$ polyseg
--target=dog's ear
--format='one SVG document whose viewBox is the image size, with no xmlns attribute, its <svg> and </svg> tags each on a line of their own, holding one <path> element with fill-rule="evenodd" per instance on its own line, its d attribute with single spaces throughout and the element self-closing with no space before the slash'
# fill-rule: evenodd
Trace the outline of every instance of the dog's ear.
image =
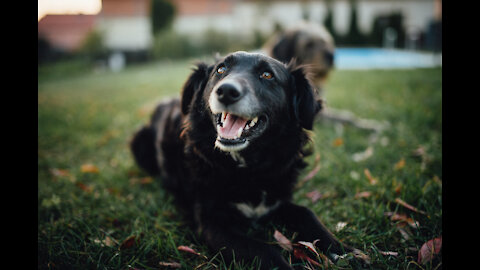
<svg viewBox="0 0 480 270">
<path fill-rule="evenodd" d="M 184 115 L 188 114 L 190 110 L 190 106 L 193 99 L 195 93 L 199 90 L 204 88 L 208 79 L 210 73 L 214 66 L 209 66 L 204 63 L 198 63 L 184 85 L 181 96 L 181 108 Z"/>
<path fill-rule="evenodd" d="M 316 90 L 308 78 L 307 72 L 304 67 L 295 66 L 295 59 L 289 63 L 288 68 L 291 75 L 290 82 L 290 86 L 292 90 L 292 105 L 294 117 L 296 118 L 301 127 L 312 131 L 315 116 L 323 108 L 323 101 L 319 98 Z"/>
<path fill-rule="evenodd" d="M 276 42 L 275 42 L 271 51 L 272 57 L 280 61 L 281 62 L 287 63 L 294 57 L 295 51 L 295 44 L 297 36 L 291 33 L 282 33 L 278 38 Z"/>
</svg>

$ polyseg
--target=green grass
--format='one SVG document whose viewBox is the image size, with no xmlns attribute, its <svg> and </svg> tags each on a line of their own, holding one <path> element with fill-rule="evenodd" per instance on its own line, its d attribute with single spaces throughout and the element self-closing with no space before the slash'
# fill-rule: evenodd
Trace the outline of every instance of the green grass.
<svg viewBox="0 0 480 270">
<path fill-rule="evenodd" d="M 201 265 L 198 269 L 255 269 L 255 265 L 226 265 L 218 254 L 209 252 L 185 225 L 172 203 L 172 198 L 162 189 L 158 180 L 150 182 L 136 166 L 128 150 L 128 142 L 134 131 L 147 121 L 154 106 L 163 97 L 177 96 L 190 71 L 193 61 L 185 60 L 130 67 L 118 73 L 102 72 L 75 72 L 72 76 L 51 74 L 59 69 L 39 68 L 38 100 L 38 265 L 40 269 L 159 269 L 159 262 L 179 262 L 186 270 Z M 331 77 L 325 94 L 329 106 L 349 110 L 362 117 L 388 121 L 391 127 L 382 134 L 376 142 L 369 143 L 370 132 L 326 122 L 318 122 L 313 131 L 315 154 L 308 158 L 310 165 L 302 176 L 314 168 L 317 154 L 320 171 L 295 192 L 294 202 L 311 208 L 333 232 L 338 222 L 347 222 L 346 228 L 334 233 L 343 241 L 369 253 L 374 263 L 371 269 L 435 269 L 441 261 L 441 255 L 430 263 L 420 266 L 416 264 L 418 250 L 425 242 L 442 234 L 442 117 L 441 69 L 421 69 L 417 70 L 371 71 L 335 71 Z M 405 213 L 419 223 L 419 228 L 403 228 L 412 234 L 405 240 L 395 223 L 385 216 L 385 212 Z M 371 146 L 373 150 L 372 157 L 356 163 L 351 156 Z M 177 250 L 180 245 L 190 246 L 207 257 L 207 259 Z M 427 213 L 426 215 L 409 210 L 395 202 L 396 197 Z M 83 164 L 92 164 L 98 168 L 98 173 L 81 172 Z M 134 246 L 120 248 L 122 242 L 130 236 L 135 236 Z M 324 196 L 314 202 L 305 194 L 315 190 Z M 415 156 L 411 153 L 421 146 L 426 151 L 425 159 Z M 373 186 L 364 174 L 365 168 L 379 181 Z M 399 256 L 383 256 L 378 251 L 396 251 Z M 370 191 L 370 197 L 355 198 L 356 193 Z M 395 169 L 395 164 L 402 160 L 405 166 Z"/>
</svg>

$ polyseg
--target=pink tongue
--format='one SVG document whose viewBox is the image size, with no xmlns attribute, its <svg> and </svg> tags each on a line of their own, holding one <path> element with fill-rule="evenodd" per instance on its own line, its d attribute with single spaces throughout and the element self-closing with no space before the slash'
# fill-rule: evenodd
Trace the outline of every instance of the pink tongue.
<svg viewBox="0 0 480 270">
<path fill-rule="evenodd" d="M 226 118 L 223 124 L 223 127 L 219 127 L 218 132 L 221 137 L 228 139 L 233 139 L 237 137 L 238 130 L 244 128 L 247 121 L 247 120 L 240 117 L 234 116 L 228 113 L 227 112 Z"/>
</svg>

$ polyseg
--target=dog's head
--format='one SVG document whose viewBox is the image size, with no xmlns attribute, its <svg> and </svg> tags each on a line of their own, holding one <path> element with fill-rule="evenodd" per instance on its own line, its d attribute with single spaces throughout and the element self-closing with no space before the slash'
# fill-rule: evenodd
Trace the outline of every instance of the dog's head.
<svg viewBox="0 0 480 270">
<path fill-rule="evenodd" d="M 334 67 L 334 41 L 331 35 L 326 28 L 321 25 L 303 23 L 272 38 L 267 44 L 265 48 L 269 55 L 283 62 L 289 62 L 292 58 L 296 59 L 298 63 L 310 66 L 310 68 L 315 80 L 321 81 L 325 79 L 329 72 Z"/>
<path fill-rule="evenodd" d="M 305 129 L 312 129 L 314 117 L 321 108 L 321 102 L 301 67 L 296 67 L 294 63 L 287 65 L 267 56 L 260 54 L 241 52 L 235 52 L 220 59 L 214 64 L 210 66 L 202 63 L 197 65 L 197 69 L 191 74 L 184 87 L 182 95 L 182 111 L 184 115 L 190 115 L 191 121 L 200 121 L 198 115 L 202 115 L 201 121 L 208 122 L 209 130 L 203 130 L 215 137 L 213 146 L 224 152 L 236 152 L 245 150 L 255 143 L 267 144 L 277 136 L 283 136 L 294 131 L 301 132 Z"/>
</svg>

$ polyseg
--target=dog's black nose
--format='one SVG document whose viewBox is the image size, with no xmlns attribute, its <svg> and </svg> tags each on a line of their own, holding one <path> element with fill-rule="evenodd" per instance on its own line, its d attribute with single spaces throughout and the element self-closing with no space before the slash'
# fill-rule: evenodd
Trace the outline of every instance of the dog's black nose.
<svg viewBox="0 0 480 270">
<path fill-rule="evenodd" d="M 242 92 L 235 86 L 231 84 L 227 83 L 226 83 L 217 88 L 216 92 L 217 94 L 218 100 L 225 105 L 229 105 L 234 103 L 238 101 L 242 96 Z"/>
</svg>

